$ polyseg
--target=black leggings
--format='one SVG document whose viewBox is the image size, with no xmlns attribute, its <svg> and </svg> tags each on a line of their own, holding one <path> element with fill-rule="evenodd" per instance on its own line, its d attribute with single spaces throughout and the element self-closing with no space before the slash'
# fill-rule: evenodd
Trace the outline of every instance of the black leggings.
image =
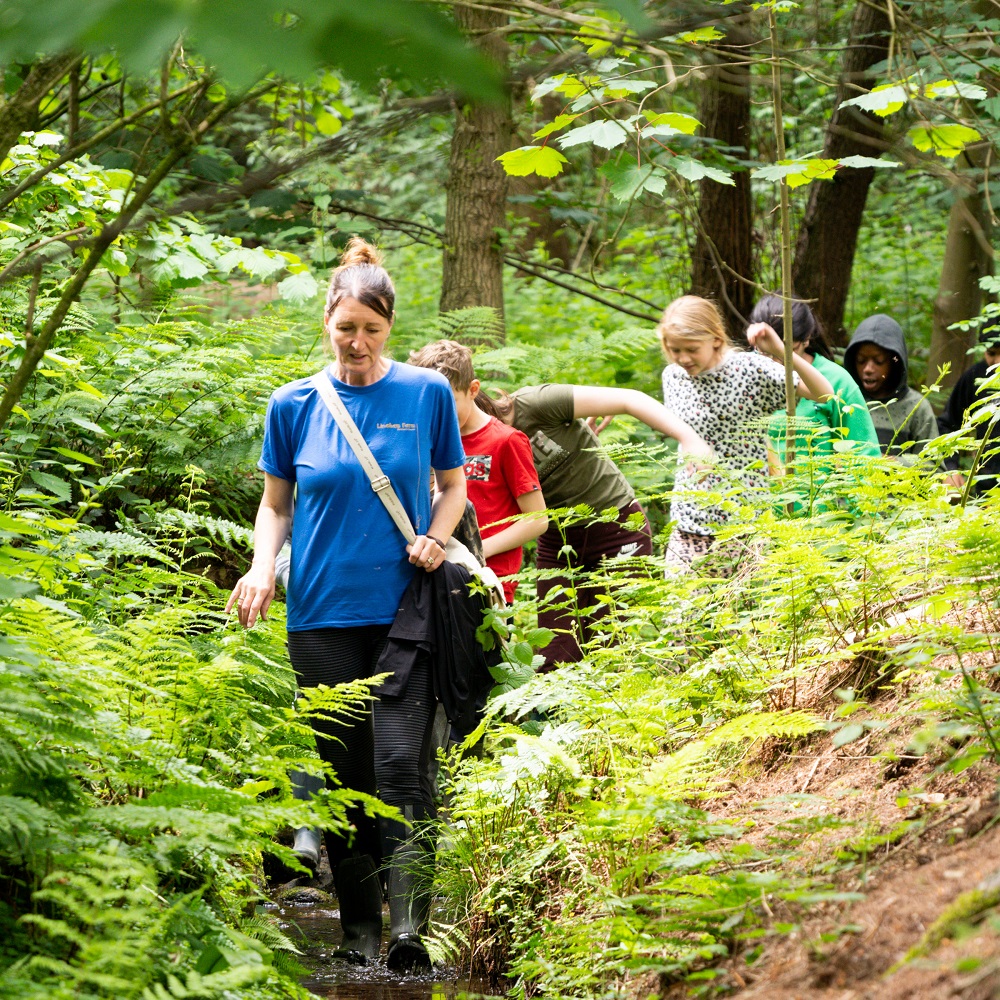
<svg viewBox="0 0 1000 1000">
<path fill-rule="evenodd" d="M 403 696 L 376 698 L 372 711 L 351 719 L 319 718 L 312 720 L 320 757 L 331 766 L 343 788 L 378 796 L 386 803 L 402 809 L 408 805 L 416 816 L 433 816 L 433 804 L 430 780 L 431 734 L 436 705 L 433 697 L 429 663 L 423 656 L 415 664 Z M 326 628 L 288 633 L 288 651 L 301 688 L 338 684 L 372 676 L 388 635 L 390 625 L 367 625 L 343 628 Z M 359 809 L 348 812 L 358 834 L 350 844 L 346 838 L 327 835 L 327 848 L 332 868 L 351 853 L 370 854 L 380 863 L 378 824 Z"/>
</svg>

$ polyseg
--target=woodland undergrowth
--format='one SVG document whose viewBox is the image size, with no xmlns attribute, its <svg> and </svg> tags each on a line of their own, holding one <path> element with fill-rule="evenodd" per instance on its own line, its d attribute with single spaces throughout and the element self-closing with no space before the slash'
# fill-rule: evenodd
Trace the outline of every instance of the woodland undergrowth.
<svg viewBox="0 0 1000 1000">
<path fill-rule="evenodd" d="M 719 541 L 724 554 L 690 577 L 666 579 L 655 561 L 640 581 L 608 567 L 605 602 L 618 608 L 588 647 L 586 661 L 545 675 L 513 670 L 488 708 L 484 755 L 452 759 L 450 823 L 438 881 L 449 907 L 439 929 L 439 946 L 485 974 L 506 975 L 515 995 L 585 997 L 648 992 L 648 983 L 685 984 L 692 995 L 715 996 L 729 955 L 762 955 L 768 943 L 794 931 L 816 903 L 850 901 L 849 873 L 868 858 L 834 847 L 884 831 L 851 831 L 840 817 L 812 810 L 809 823 L 791 824 L 779 839 L 753 837 L 754 820 L 715 818 L 728 790 L 752 773 L 763 750 L 772 761 L 808 738 L 845 746 L 907 717 L 907 755 L 933 761 L 933 768 L 959 772 L 985 758 L 997 761 L 1000 594 L 998 500 L 953 506 L 934 470 L 842 455 L 835 468 L 804 462 L 795 476 L 776 483 L 772 493 L 740 509 L 723 488 L 706 499 L 732 505 L 735 520 Z M 569 587 L 561 599 L 572 608 L 576 591 Z M 879 708 L 888 690 L 894 693 L 891 708 Z M 834 829 L 833 845 L 817 848 Z M 980 627 L 965 627 L 971 611 Z"/>
<path fill-rule="evenodd" d="M 349 796 L 333 790 L 308 805 L 291 799 L 288 771 L 320 769 L 309 736 L 309 711 L 357 711 L 365 686 L 325 691 L 295 711 L 279 603 L 269 623 L 244 634 L 222 615 L 226 588 L 246 564 L 259 485 L 254 471 L 266 398 L 274 387 L 322 366 L 315 330 L 280 311 L 257 319 L 210 326 L 196 316 L 80 337 L 74 352 L 48 356 L 12 422 L 0 457 L 0 995 L 21 998 L 298 997 L 295 950 L 264 911 L 263 855 L 292 861 L 275 834 L 303 823 L 343 824 Z M 879 692 L 898 681 L 913 728 L 911 755 L 935 755 L 955 771 L 999 754 L 995 642 L 1000 629 L 1000 553 L 994 500 L 952 506 L 935 472 L 844 454 L 833 468 L 809 464 L 742 508 L 722 482 L 707 499 L 730 507 L 735 518 L 720 548 L 730 576 L 711 564 L 693 576 L 664 580 L 660 564 L 609 565 L 599 579 L 610 614 L 580 664 L 536 676 L 538 631 L 528 569 L 482 734 L 485 753 L 445 760 L 446 810 L 437 875 L 444 908 L 433 930 L 435 955 L 505 979 L 516 994 L 588 997 L 626 992 L 648 974 L 711 994 L 719 962 L 787 932 L 815 902 L 845 897 L 836 873 L 801 862 L 812 827 L 762 848 L 745 822 L 712 816 L 725 780 L 738 779 L 757 749 L 819 738 L 845 745 L 879 728 Z M 651 383 L 657 364 L 652 333 L 622 337 L 583 329 L 573 346 L 539 349 L 514 342 L 476 357 L 492 386 L 549 378 L 586 383 Z M 620 418 L 601 438 L 638 486 L 662 541 L 675 455 L 641 426 Z M 395 356 L 455 326 L 441 319 L 401 335 Z M 983 628 L 956 625 L 971 607 Z M 592 512 L 567 510 L 556 515 L 563 525 Z M 579 592 L 572 586 L 555 596 L 573 606 Z M 0 371 L 17 361 L 14 347 L 0 360 Z"/>
</svg>

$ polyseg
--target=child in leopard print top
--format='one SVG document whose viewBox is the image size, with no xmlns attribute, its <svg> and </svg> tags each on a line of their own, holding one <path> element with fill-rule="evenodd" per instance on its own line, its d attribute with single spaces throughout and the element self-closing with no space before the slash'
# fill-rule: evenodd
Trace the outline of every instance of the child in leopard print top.
<svg viewBox="0 0 1000 1000">
<path fill-rule="evenodd" d="M 773 328 L 764 322 L 750 325 L 745 336 L 755 351 L 741 351 L 728 341 L 720 312 L 711 301 L 691 295 L 676 299 L 663 313 L 658 329 L 665 356 L 670 362 L 662 374 L 664 407 L 691 426 L 715 451 L 720 471 L 702 475 L 688 467 L 679 467 L 675 480 L 671 516 L 674 526 L 666 550 L 667 572 L 687 571 L 694 558 L 707 553 L 714 540 L 714 531 L 729 519 L 723 507 L 705 503 L 696 494 L 723 489 L 735 475 L 748 499 L 767 489 L 767 426 L 772 413 L 785 406 L 784 383 L 783 344 Z M 801 357 L 793 356 L 797 393 L 818 402 L 833 395 L 833 389 L 825 377 Z"/>
</svg>

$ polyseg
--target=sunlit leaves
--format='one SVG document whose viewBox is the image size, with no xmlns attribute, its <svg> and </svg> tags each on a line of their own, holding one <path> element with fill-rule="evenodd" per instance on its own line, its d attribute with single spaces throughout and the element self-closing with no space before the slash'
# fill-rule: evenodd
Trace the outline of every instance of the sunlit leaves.
<svg viewBox="0 0 1000 1000">
<path fill-rule="evenodd" d="M 959 97 L 972 100 L 981 100 L 987 97 L 987 90 L 980 85 L 965 81 L 943 79 L 927 85 L 924 89 L 925 96 L 932 99 L 936 98 Z"/>
<path fill-rule="evenodd" d="M 966 81 L 943 79 L 922 86 L 918 78 L 910 77 L 896 84 L 885 84 L 875 87 L 869 92 L 842 102 L 842 106 L 854 106 L 882 117 L 886 117 L 899 111 L 914 98 L 922 97 L 928 100 L 935 100 L 951 98 L 961 98 L 969 100 L 984 100 L 987 96 L 987 91 L 982 86 Z"/>
<path fill-rule="evenodd" d="M 907 134 L 917 149 L 924 152 L 932 152 L 941 157 L 951 159 L 959 155 L 969 143 L 979 140 L 982 136 L 976 129 L 960 124 L 948 124 L 944 125 L 930 125 L 916 126 L 910 129 Z"/>
<path fill-rule="evenodd" d="M 615 120 L 610 120 L 601 118 L 591 122 L 586 125 L 573 129 L 558 139 L 563 149 L 584 143 L 592 143 L 604 149 L 610 149 L 622 145 L 627 139 L 631 128 L 627 123 Z"/>
<path fill-rule="evenodd" d="M 545 79 L 532 90 L 532 100 L 537 102 L 543 97 L 553 92 L 561 94 L 569 98 L 574 98 L 586 92 L 588 86 L 598 84 L 599 77 L 591 77 L 585 82 L 570 74 L 561 74 Z"/>
<path fill-rule="evenodd" d="M 857 155 L 843 158 L 839 160 L 820 158 L 788 159 L 756 169 L 752 176 L 756 179 L 768 181 L 784 181 L 791 189 L 809 184 L 817 180 L 831 180 L 839 168 L 866 168 L 870 167 L 891 168 L 901 166 L 898 162 Z"/>
<path fill-rule="evenodd" d="M 540 139 L 544 138 L 553 133 L 560 130 L 570 124 L 577 119 L 580 115 L 568 114 L 562 114 L 557 116 L 554 120 L 533 133 L 533 138 Z"/>
<path fill-rule="evenodd" d="M 330 136 L 339 132 L 342 127 L 342 120 L 326 111 L 321 111 L 315 118 L 315 123 L 317 130 L 321 135 Z"/>
<path fill-rule="evenodd" d="M 692 44 L 705 44 L 720 40 L 725 37 L 724 33 L 714 26 L 704 26 L 694 30 L 682 33 L 676 36 L 676 40 L 680 42 Z"/>
<path fill-rule="evenodd" d="M 302 270 L 297 273 L 292 274 L 280 282 L 277 287 L 281 298 L 294 304 L 311 301 L 319 293 L 319 286 L 314 276 L 307 270 Z"/>
<path fill-rule="evenodd" d="M 692 135 L 702 124 L 698 119 L 690 115 L 671 112 L 660 113 L 646 110 L 643 114 L 648 123 L 648 127 L 643 127 L 643 134 L 677 134 Z M 662 128 L 671 130 L 663 133 L 655 131 Z"/>
<path fill-rule="evenodd" d="M 841 106 L 854 106 L 882 117 L 886 117 L 898 111 L 907 103 L 910 95 L 908 89 L 899 85 L 882 85 L 865 94 L 843 101 Z"/>
<path fill-rule="evenodd" d="M 854 155 L 839 159 L 839 166 L 853 168 L 897 168 L 901 166 L 899 162 L 891 160 L 881 159 L 860 155 Z"/>
<path fill-rule="evenodd" d="M 506 173 L 511 176 L 527 176 L 533 173 L 543 177 L 555 177 L 562 171 L 567 158 L 557 150 L 548 146 L 524 146 L 500 155 L 497 159 L 502 165 Z"/>
<path fill-rule="evenodd" d="M 735 182 L 731 174 L 719 168 L 707 165 L 695 159 L 687 157 L 677 157 L 672 162 L 673 169 L 682 177 L 689 181 L 694 182 L 704 179 L 709 179 L 719 183 L 732 186 Z"/>
</svg>

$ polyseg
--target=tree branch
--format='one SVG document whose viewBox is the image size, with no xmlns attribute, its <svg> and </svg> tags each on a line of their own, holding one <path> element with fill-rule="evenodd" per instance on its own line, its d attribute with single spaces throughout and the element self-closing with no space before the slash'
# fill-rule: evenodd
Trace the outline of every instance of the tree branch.
<svg viewBox="0 0 1000 1000">
<path fill-rule="evenodd" d="M 4 427 L 45 353 L 50 347 L 67 314 L 106 251 L 129 226 L 157 188 L 179 162 L 212 126 L 242 102 L 253 99 L 262 92 L 260 87 L 240 98 L 234 98 L 221 103 L 194 129 L 174 132 L 174 142 L 169 152 L 148 176 L 114 220 L 104 225 L 92 243 L 87 257 L 66 284 L 52 313 L 37 334 L 27 345 L 20 365 L 8 384 L 0 401 L 0 431 Z"/>
</svg>

